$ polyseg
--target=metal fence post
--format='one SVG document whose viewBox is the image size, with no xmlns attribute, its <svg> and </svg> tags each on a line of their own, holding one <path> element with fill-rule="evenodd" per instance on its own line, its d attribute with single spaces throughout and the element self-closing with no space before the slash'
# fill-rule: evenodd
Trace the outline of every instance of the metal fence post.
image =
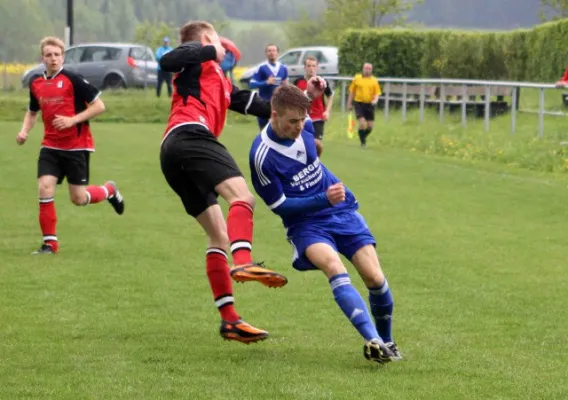
<svg viewBox="0 0 568 400">
<path fill-rule="evenodd" d="M 490 107 L 490 94 L 491 96 L 490 88 L 489 86 L 485 86 L 485 108 L 484 112 L 485 116 L 485 131 L 489 133 Z"/>
<path fill-rule="evenodd" d="M 342 80 L 341 87 L 341 111 L 344 112 L 345 112 L 346 108 L 346 81 L 344 80 Z"/>
<path fill-rule="evenodd" d="M 403 122 L 406 122 L 407 110 L 407 90 L 408 90 L 406 81 L 403 84 L 403 95 L 402 114 L 402 118 Z"/>
<path fill-rule="evenodd" d="M 384 109 L 385 121 L 388 121 L 389 119 L 389 112 L 390 92 L 390 82 L 388 82 L 386 83 L 385 92 L 385 104 Z"/>
<path fill-rule="evenodd" d="M 440 123 L 443 123 L 444 121 L 444 117 L 445 97 L 445 85 L 442 83 L 440 87 L 440 104 L 439 109 L 440 119 Z"/>
<path fill-rule="evenodd" d="M 467 86 L 463 84 L 462 89 L 462 101 L 461 105 L 462 119 L 462 127 L 466 128 L 467 124 Z"/>
<path fill-rule="evenodd" d="M 420 122 L 423 122 L 424 118 L 425 100 L 425 84 L 423 83 L 421 83 L 420 92 Z"/>
<path fill-rule="evenodd" d="M 539 105 L 539 138 L 543 138 L 544 128 L 544 103 L 545 101 L 544 88 L 540 88 Z"/>
<path fill-rule="evenodd" d="M 517 105 L 518 92 L 518 88 L 514 87 L 512 93 L 511 116 L 511 134 L 514 134 L 516 130 L 516 118 L 517 108 L 516 103 Z"/>
</svg>

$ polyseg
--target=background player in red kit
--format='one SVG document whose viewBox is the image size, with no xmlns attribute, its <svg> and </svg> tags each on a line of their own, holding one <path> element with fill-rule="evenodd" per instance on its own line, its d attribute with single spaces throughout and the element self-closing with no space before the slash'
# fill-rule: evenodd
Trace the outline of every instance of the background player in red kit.
<svg viewBox="0 0 568 400">
<path fill-rule="evenodd" d="M 247 343 L 265 339 L 269 333 L 255 328 L 241 320 L 235 309 L 231 278 L 238 282 L 257 281 L 269 287 L 281 287 L 287 283 L 287 278 L 252 261 L 251 255 L 253 232 L 253 212 L 255 201 L 239 168 L 227 150 L 217 139 L 223 129 L 228 109 L 241 113 L 270 118 L 270 104 L 249 91 L 239 90 L 224 75 L 219 64 L 224 57 L 225 51 L 213 26 L 207 22 L 197 21 L 182 26 L 180 30 L 181 45 L 164 55 L 160 61 L 161 70 L 175 73 L 171 113 L 162 142 L 160 156 L 162 172 L 171 188 L 179 195 L 187 213 L 196 219 L 208 236 L 208 247 L 206 253 L 206 269 L 211 288 L 222 319 L 220 333 L 223 338 Z M 308 92 L 315 96 L 323 91 L 323 81 L 314 78 L 308 86 Z M 230 204 L 226 223 L 217 200 L 218 194 Z M 234 267 L 229 269 L 227 247 L 231 250 Z"/>
<path fill-rule="evenodd" d="M 82 206 L 107 200 L 118 214 L 122 214 L 124 210 L 124 202 L 114 182 L 108 181 L 102 186 L 87 186 L 89 181 L 89 155 L 95 150 L 88 120 L 102 113 L 105 108 L 104 103 L 99 98 L 100 92 L 81 77 L 63 68 L 64 43 L 56 37 L 45 37 L 40 44 L 42 59 L 47 71 L 31 79 L 29 109 L 26 113 L 21 130 L 17 136 L 17 143 L 21 145 L 25 143 L 29 132 L 36 123 L 37 113 L 41 110 L 44 127 L 44 135 L 38 161 L 39 220 L 43 236 L 44 244 L 32 254 L 50 254 L 57 253 L 59 248 L 56 232 L 57 217 L 54 203 L 55 187 L 67 177 L 70 198 L 74 204 Z"/>
<path fill-rule="evenodd" d="M 331 88 L 326 82 L 324 93 L 320 96 L 312 100 L 309 112 L 308 112 L 314 128 L 314 135 L 318 157 L 322 155 L 323 149 L 324 124 L 329 118 L 332 109 L 334 93 Z M 305 73 L 304 78 L 299 78 L 293 83 L 302 90 L 307 90 L 307 83 L 309 79 L 317 75 L 318 63 L 317 57 L 309 56 L 304 59 L 304 69 Z"/>
</svg>

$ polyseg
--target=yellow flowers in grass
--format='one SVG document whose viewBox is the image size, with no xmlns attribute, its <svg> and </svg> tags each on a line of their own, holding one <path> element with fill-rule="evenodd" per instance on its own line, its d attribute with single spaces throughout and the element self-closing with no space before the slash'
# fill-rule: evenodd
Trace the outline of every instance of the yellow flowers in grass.
<svg viewBox="0 0 568 400">
<path fill-rule="evenodd" d="M 5 63 L 0 63 L 0 74 L 2 74 L 6 73 L 11 75 L 14 74 L 19 75 L 23 74 L 26 70 L 35 66 L 35 64 L 10 63 L 4 64 Z"/>
</svg>

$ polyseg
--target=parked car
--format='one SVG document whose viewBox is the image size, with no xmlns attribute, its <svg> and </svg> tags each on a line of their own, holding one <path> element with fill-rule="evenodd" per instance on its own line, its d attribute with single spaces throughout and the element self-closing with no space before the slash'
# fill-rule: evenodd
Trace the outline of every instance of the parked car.
<svg viewBox="0 0 568 400">
<path fill-rule="evenodd" d="M 309 47 L 293 48 L 285 51 L 277 60 L 288 67 L 288 74 L 291 81 L 304 75 L 304 61 L 307 56 L 313 56 L 319 60 L 319 74 L 322 76 L 337 76 L 339 72 L 338 69 L 338 50 L 336 47 L 322 46 Z M 256 70 L 263 62 L 262 62 L 244 72 L 239 81 L 242 84 L 248 84 L 252 76 Z"/>
<path fill-rule="evenodd" d="M 153 86 L 157 86 L 157 69 L 158 65 L 151 49 L 143 45 L 123 43 L 89 43 L 69 47 L 65 52 L 64 68 L 81 75 L 93 85 L 101 89 Z M 44 64 L 40 64 L 24 72 L 21 79 L 23 87 L 28 87 L 32 76 L 43 73 L 45 69 Z"/>
</svg>

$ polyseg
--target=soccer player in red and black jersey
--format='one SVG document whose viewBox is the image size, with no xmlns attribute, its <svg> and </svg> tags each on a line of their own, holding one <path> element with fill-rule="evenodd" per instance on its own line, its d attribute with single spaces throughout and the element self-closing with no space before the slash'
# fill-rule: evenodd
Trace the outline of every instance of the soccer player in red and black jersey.
<svg viewBox="0 0 568 400">
<path fill-rule="evenodd" d="M 88 121 L 105 110 L 104 102 L 99 98 L 100 92 L 81 77 L 63 68 L 64 54 L 64 44 L 60 39 L 53 37 L 45 37 L 40 44 L 42 59 L 46 69 L 44 73 L 33 78 L 30 82 L 30 97 L 29 108 L 25 115 L 21 130 L 17 136 L 17 143 L 22 145 L 26 142 L 29 132 L 36 123 L 37 113 L 41 110 L 44 127 L 44 135 L 38 161 L 39 221 L 43 236 L 44 244 L 32 254 L 53 254 L 58 252 L 59 248 L 56 232 L 57 217 L 54 203 L 55 187 L 67 177 L 70 199 L 75 205 L 83 206 L 108 200 L 118 215 L 124 212 L 124 202 L 114 182 L 110 181 L 101 186 L 87 186 L 89 182 L 89 154 L 94 151 L 94 144 Z"/>
<path fill-rule="evenodd" d="M 207 235 L 206 271 L 216 304 L 222 319 L 220 333 L 225 339 L 247 343 L 265 339 L 269 334 L 242 321 L 235 309 L 231 278 L 238 282 L 257 281 L 269 287 L 283 287 L 288 280 L 282 275 L 265 268 L 261 264 L 253 262 L 251 255 L 253 232 L 253 213 L 255 201 L 237 164 L 224 146 L 217 140 L 224 126 L 228 109 L 241 113 L 266 118 L 270 118 L 270 104 L 249 91 L 239 90 L 223 73 L 219 64 L 224 57 L 225 51 L 213 26 L 207 22 L 197 21 L 182 26 L 180 30 L 181 45 L 164 55 L 160 61 L 160 69 L 174 73 L 174 89 L 170 116 L 162 141 L 160 155 L 162 171 L 169 185 L 179 196 L 187 213 L 196 219 Z M 322 93 L 324 82 L 314 78 L 308 85 L 307 93 L 313 97 Z M 230 204 L 226 223 L 217 200 L 218 194 Z M 229 269 L 227 249 L 231 250 L 234 267 Z"/>
<path fill-rule="evenodd" d="M 326 82 L 325 90 L 322 95 L 312 100 L 310 109 L 308 113 L 312 121 L 315 133 L 314 135 L 318 156 L 321 156 L 323 149 L 324 124 L 329 118 L 332 109 L 334 93 L 329 85 Z M 303 78 L 299 78 L 293 83 L 299 88 L 303 90 L 307 90 L 307 83 L 310 78 L 317 76 L 318 64 L 318 59 L 312 56 L 307 56 L 304 61 L 304 70 L 305 74 Z"/>
</svg>

